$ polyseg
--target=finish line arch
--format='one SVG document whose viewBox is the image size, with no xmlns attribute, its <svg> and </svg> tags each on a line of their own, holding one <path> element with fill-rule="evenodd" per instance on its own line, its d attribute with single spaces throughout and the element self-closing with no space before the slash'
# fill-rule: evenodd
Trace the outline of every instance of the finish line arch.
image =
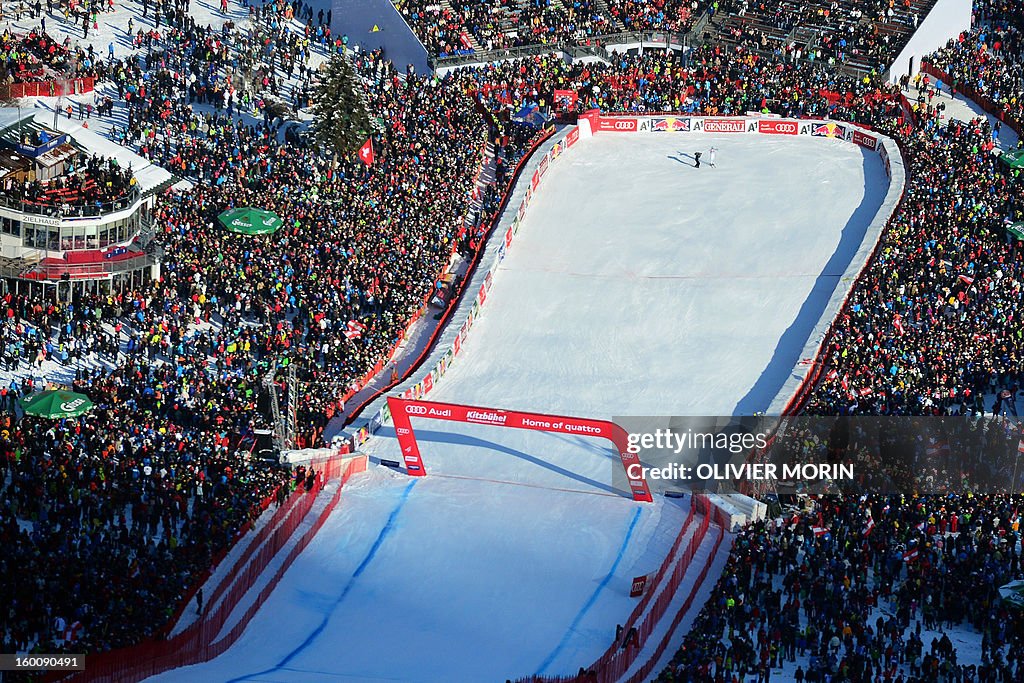
<svg viewBox="0 0 1024 683">
<path fill-rule="evenodd" d="M 411 422 L 413 417 L 465 423 L 603 438 L 612 442 L 621 460 L 634 501 L 653 502 L 649 487 L 641 472 L 640 477 L 630 477 L 630 465 L 640 466 L 639 456 L 627 450 L 628 436 L 623 428 L 610 421 L 518 411 L 511 411 L 449 403 L 405 399 L 389 395 L 387 401 L 406 469 L 410 476 L 426 476 L 426 471 Z"/>
</svg>

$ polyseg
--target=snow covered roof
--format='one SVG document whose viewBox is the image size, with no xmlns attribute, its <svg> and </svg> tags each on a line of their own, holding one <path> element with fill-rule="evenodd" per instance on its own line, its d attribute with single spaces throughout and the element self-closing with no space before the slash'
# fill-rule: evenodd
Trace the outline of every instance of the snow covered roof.
<svg viewBox="0 0 1024 683">
<path fill-rule="evenodd" d="M 27 119 L 34 117 L 34 110 L 30 108 L 5 107 L 0 109 L 0 131 L 15 126 L 20 120 Z"/>
<path fill-rule="evenodd" d="M 91 153 L 116 159 L 122 168 L 131 168 L 138 182 L 140 191 L 144 193 L 171 181 L 173 177 L 170 172 L 126 148 L 111 141 L 82 125 L 89 122 L 74 121 L 58 115 L 56 129 L 69 134 L 73 140 L 75 145 Z M 36 110 L 32 115 L 38 124 L 53 128 L 53 113 Z M 12 109 L 0 109 L 0 127 L 4 126 L 5 117 Z M 17 123 L 18 119 L 16 115 L 9 125 Z M 13 108 L 15 115 L 18 110 Z"/>
<path fill-rule="evenodd" d="M 78 154 L 78 150 L 73 146 L 69 144 L 63 144 L 37 157 L 36 161 L 41 165 L 49 168 L 65 160 Z"/>
</svg>

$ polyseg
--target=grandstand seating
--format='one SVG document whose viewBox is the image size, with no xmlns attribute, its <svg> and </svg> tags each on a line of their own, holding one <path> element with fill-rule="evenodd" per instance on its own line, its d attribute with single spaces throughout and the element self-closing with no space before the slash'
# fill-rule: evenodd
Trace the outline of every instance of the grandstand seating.
<svg viewBox="0 0 1024 683">
<path fill-rule="evenodd" d="M 712 17 L 701 36 L 728 45 L 739 45 L 766 52 L 780 52 L 806 58 L 846 64 L 855 70 L 867 72 L 886 69 L 921 21 L 935 4 L 935 0 L 904 0 L 890 5 L 873 0 L 722 0 L 714 11 L 706 0 L 469 0 L 462 3 L 446 1 L 428 5 L 422 0 L 403 0 L 396 4 L 432 53 L 442 57 L 538 44 L 577 43 L 618 32 L 643 30 L 689 32 L 706 12 Z"/>
</svg>

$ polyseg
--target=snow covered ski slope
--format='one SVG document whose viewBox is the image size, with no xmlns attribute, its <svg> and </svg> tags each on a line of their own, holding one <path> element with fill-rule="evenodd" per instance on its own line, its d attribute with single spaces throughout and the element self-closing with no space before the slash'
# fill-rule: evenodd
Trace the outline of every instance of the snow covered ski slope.
<svg viewBox="0 0 1024 683">
<path fill-rule="evenodd" d="M 888 185 L 875 153 L 832 140 L 735 136 L 607 135 L 581 141 L 550 168 L 459 357 L 430 395 L 430 399 L 607 419 L 617 415 L 727 415 L 765 410 L 788 379 L 814 326 L 858 249 Z M 214 661 L 161 676 L 166 681 L 497 681 L 535 674 L 574 673 L 600 656 L 635 603 L 628 595 L 632 577 L 656 570 L 678 531 L 689 504 L 665 499 L 636 504 L 611 484 L 619 459 L 602 443 L 578 437 L 417 420 L 416 431 L 430 476 L 415 480 L 378 466 L 350 483 L 338 511 L 297 561 L 235 646 Z M 365 445 L 371 456 L 398 459 L 393 431 L 386 427 Z M 693 168 L 692 153 L 717 146 L 717 168 Z"/>
</svg>

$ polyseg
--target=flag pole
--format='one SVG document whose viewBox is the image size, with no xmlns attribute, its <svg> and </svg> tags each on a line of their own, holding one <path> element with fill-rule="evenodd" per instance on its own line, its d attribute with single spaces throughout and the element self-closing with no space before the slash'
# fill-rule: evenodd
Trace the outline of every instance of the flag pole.
<svg viewBox="0 0 1024 683">
<path fill-rule="evenodd" d="M 1018 468 L 1021 454 L 1018 446 L 1018 451 L 1015 458 L 1015 463 L 1011 483 L 1011 498 L 1015 493 L 1017 478 Z"/>
</svg>

